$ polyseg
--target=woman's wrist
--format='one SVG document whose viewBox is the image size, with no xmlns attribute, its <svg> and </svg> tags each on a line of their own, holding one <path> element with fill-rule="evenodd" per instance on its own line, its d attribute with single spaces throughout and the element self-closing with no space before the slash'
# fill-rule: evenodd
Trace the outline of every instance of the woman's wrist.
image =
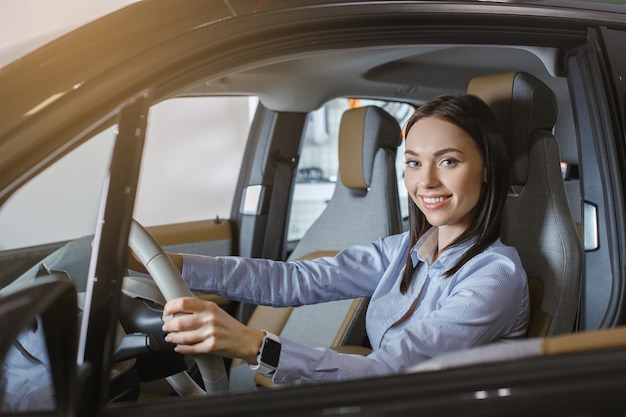
<svg viewBox="0 0 626 417">
<path fill-rule="evenodd" d="M 246 351 L 242 353 L 241 359 L 245 360 L 248 364 L 255 365 L 257 364 L 257 360 L 265 334 L 264 332 L 253 328 L 247 328 L 251 330 L 248 337 L 248 342 L 243 345 L 246 346 Z"/>
</svg>

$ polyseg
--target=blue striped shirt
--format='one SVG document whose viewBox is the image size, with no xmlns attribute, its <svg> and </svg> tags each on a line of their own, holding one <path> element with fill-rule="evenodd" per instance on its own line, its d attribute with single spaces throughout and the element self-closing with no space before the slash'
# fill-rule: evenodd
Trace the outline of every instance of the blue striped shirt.
<svg viewBox="0 0 626 417">
<path fill-rule="evenodd" d="M 447 248 L 432 262 L 437 239 L 437 228 L 432 228 L 412 249 L 411 254 L 416 270 L 408 292 L 402 295 L 399 289 L 409 244 L 409 233 L 382 238 L 375 242 L 357 245 L 344 250 L 335 256 L 304 261 L 284 262 L 236 257 L 213 258 L 194 255 L 184 255 L 183 277 L 192 290 L 216 293 L 235 300 L 278 307 L 293 306 L 366 296 L 371 297 L 366 317 L 366 329 L 373 351 L 369 356 L 341 354 L 327 348 L 312 348 L 281 337 L 282 348 L 278 368 L 273 377 L 274 383 L 293 384 L 336 381 L 401 373 L 412 366 L 437 355 L 478 345 L 518 338 L 525 335 L 529 319 L 529 299 L 526 275 L 516 250 L 497 241 L 469 261 L 450 278 L 444 275 L 470 246 L 471 242 Z M 409 310 L 420 292 L 419 303 L 408 319 L 394 326 Z"/>
</svg>

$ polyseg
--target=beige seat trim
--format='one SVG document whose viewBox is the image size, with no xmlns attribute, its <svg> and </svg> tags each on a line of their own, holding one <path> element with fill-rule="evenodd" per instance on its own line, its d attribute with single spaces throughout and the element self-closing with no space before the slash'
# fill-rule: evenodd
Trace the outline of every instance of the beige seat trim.
<svg viewBox="0 0 626 417">
<path fill-rule="evenodd" d="M 352 117 L 343 119 L 340 125 L 339 137 L 344 139 L 339 141 L 339 170 L 342 183 L 348 188 L 361 189 L 367 189 L 368 185 L 364 176 L 363 167 L 363 141 L 365 125 L 365 120 L 368 108 L 362 107 L 351 110 Z"/>
<path fill-rule="evenodd" d="M 626 326 L 620 326 L 620 327 L 562 335 L 545 338 L 542 342 L 541 351 L 541 355 L 545 356 L 586 351 L 593 350 L 620 347 L 626 346 Z"/>
</svg>

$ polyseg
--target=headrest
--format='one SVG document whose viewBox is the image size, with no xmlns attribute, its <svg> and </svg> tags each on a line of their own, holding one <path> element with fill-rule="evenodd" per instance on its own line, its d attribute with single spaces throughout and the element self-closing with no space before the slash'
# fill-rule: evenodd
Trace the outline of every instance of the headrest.
<svg viewBox="0 0 626 417">
<path fill-rule="evenodd" d="M 378 148 L 386 148 L 396 150 L 402 139 L 399 123 L 388 113 L 379 107 L 371 106 L 366 106 L 347 110 L 343 113 L 339 130 L 339 143 L 338 147 L 339 157 L 339 173 L 341 181 L 346 187 L 354 189 L 366 189 L 371 185 L 374 160 Z"/>
<path fill-rule="evenodd" d="M 551 131 L 556 121 L 558 113 L 558 106 L 556 98 L 551 89 L 540 80 L 526 73 L 520 72 L 512 72 L 473 78 L 468 85 L 467 92 L 480 98 L 488 104 L 494 113 L 498 121 L 507 146 L 512 164 L 510 176 L 511 185 L 525 185 L 528 175 L 528 156 L 531 134 L 538 129 Z"/>
</svg>

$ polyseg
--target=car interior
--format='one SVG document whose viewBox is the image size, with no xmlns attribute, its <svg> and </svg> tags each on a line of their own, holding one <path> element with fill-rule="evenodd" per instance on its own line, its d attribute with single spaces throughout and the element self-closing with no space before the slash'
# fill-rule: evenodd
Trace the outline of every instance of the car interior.
<svg viewBox="0 0 626 417">
<path fill-rule="evenodd" d="M 490 104 L 503 128 L 511 156 L 511 193 L 506 204 L 502 240 L 518 249 L 529 278 L 532 308 L 531 325 L 523 354 L 557 353 L 570 350 L 550 347 L 563 335 L 585 338 L 578 346 L 605 347 L 603 334 L 612 346 L 619 343 L 615 333 L 568 335 L 579 328 L 581 277 L 584 272 L 583 205 L 578 175 L 579 151 L 567 77 L 563 69 L 563 56 L 558 48 L 516 45 L 505 46 L 493 45 L 430 44 L 385 46 L 319 51 L 272 59 L 258 66 L 216 78 L 200 80 L 175 94 L 179 98 L 235 96 L 257 96 L 260 103 L 250 131 L 252 137 L 270 118 L 285 131 L 292 127 L 296 138 L 284 138 L 276 143 L 272 137 L 258 138 L 246 147 L 246 157 L 266 159 L 272 148 L 290 142 L 284 155 L 298 154 L 309 116 L 335 97 L 409 104 L 414 107 L 437 95 L 466 92 L 477 95 Z M 383 108 L 369 105 L 348 109 L 342 113 L 338 137 L 338 174 L 332 195 L 319 216 L 297 241 L 286 242 L 285 223 L 277 227 L 266 214 L 279 204 L 278 217 L 284 222 L 298 168 L 290 162 L 276 167 L 272 186 L 262 190 L 272 195 L 270 204 L 262 200 L 263 192 L 253 195 L 254 187 L 268 181 L 251 167 L 242 167 L 240 182 L 232 202 L 231 219 L 148 226 L 147 230 L 166 251 L 283 258 L 292 260 L 331 255 L 348 246 L 406 230 L 400 193 L 401 175 L 396 166 L 402 139 L 402 123 Z M 340 351 L 366 353 L 368 345 L 362 322 L 368 299 L 351 300 L 287 309 L 234 305 L 227 300 L 211 298 L 252 327 L 266 329 L 309 345 L 334 347 Z M 26 257 L 23 250 L 3 254 L 1 261 L 22 267 L 0 281 L 21 284 L 30 279 L 38 263 L 68 271 L 82 293 L 87 274 L 90 237 L 41 248 Z M 163 301 L 143 276 L 129 277 L 124 284 L 124 296 L 150 306 L 144 317 L 160 318 L 158 307 Z M 275 388 L 269 380 L 255 373 L 239 360 L 227 361 L 232 391 Z M 144 384 L 194 366 L 173 355 L 157 359 L 171 366 L 162 373 L 147 376 L 154 361 L 145 361 L 139 379 L 125 380 L 121 384 Z M 276 246 L 265 250 L 271 237 L 258 242 L 256 231 L 260 224 L 277 234 Z M 115 391 L 117 399 L 137 398 L 140 393 L 125 386 Z M 146 331 L 144 325 L 121 319 L 126 331 Z M 510 358 L 482 350 L 478 357 L 503 360 Z M 441 362 L 427 364 L 416 371 L 446 368 Z M 137 310 L 130 308 L 121 314 L 140 316 Z M 197 388 L 176 390 L 185 397 Z M 467 359 L 446 361 L 457 366 Z M 567 346 L 577 345 L 578 340 L 567 339 Z"/>
</svg>

